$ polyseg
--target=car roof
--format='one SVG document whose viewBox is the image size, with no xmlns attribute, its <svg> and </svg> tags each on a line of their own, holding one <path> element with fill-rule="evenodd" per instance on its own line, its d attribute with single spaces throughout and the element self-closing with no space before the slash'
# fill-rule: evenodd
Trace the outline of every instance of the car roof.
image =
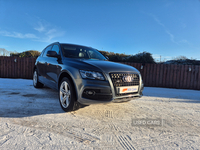
<svg viewBox="0 0 200 150">
<path fill-rule="evenodd" d="M 77 44 L 65 43 L 58 43 L 62 45 L 63 44 L 69 45 L 72 46 L 76 46 L 89 48 L 95 49 L 89 46 L 86 46 Z"/>
</svg>

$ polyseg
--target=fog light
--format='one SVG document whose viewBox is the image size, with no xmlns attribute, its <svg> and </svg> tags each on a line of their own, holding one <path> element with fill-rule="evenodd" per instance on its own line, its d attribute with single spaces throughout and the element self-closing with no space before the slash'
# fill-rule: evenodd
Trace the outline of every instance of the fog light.
<svg viewBox="0 0 200 150">
<path fill-rule="evenodd" d="M 89 90 L 91 91 L 86 91 L 86 94 L 90 96 L 91 96 L 95 95 L 95 91 L 93 91 Z"/>
</svg>

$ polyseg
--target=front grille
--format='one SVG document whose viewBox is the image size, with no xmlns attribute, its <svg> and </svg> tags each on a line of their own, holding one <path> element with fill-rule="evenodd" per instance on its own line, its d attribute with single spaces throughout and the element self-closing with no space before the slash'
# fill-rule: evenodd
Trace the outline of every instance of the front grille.
<svg viewBox="0 0 200 150">
<path fill-rule="evenodd" d="M 118 73 L 110 73 L 110 76 L 113 83 L 114 87 L 123 86 L 130 86 L 139 85 L 139 75 L 137 74 L 132 74 Z M 132 82 L 124 82 L 123 79 L 124 76 L 130 76 L 134 79 L 133 80 Z"/>
<path fill-rule="evenodd" d="M 140 79 L 139 81 L 139 76 L 138 74 L 118 73 L 110 73 L 110 76 L 114 87 L 115 89 L 115 93 L 116 91 L 116 87 L 129 86 L 133 86 L 138 85 L 139 87 L 139 83 Z M 130 82 L 124 82 L 123 77 L 125 76 L 131 76 L 133 80 Z M 116 93 L 117 96 L 122 96 L 132 94 L 136 94 L 134 93 L 124 93 L 122 94 Z"/>
</svg>

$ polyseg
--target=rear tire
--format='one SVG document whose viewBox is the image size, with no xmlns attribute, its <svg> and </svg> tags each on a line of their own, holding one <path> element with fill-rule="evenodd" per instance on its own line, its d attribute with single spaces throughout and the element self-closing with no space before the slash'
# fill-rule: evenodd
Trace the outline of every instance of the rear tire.
<svg viewBox="0 0 200 150">
<path fill-rule="evenodd" d="M 74 94 L 76 94 L 71 82 L 68 78 L 64 77 L 61 81 L 59 87 L 59 101 L 62 108 L 65 112 L 73 111 L 78 109 L 79 108 L 79 104 L 76 100 L 76 95 Z"/>
<path fill-rule="evenodd" d="M 35 69 L 33 75 L 33 84 L 35 88 L 41 88 L 45 85 L 43 84 L 42 83 L 38 81 L 38 74 L 37 69 Z"/>
</svg>

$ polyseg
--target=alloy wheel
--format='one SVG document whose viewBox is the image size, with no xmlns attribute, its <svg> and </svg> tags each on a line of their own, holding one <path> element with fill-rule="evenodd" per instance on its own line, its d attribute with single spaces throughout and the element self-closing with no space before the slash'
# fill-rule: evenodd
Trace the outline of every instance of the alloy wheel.
<svg viewBox="0 0 200 150">
<path fill-rule="evenodd" d="M 35 87 L 37 84 L 37 71 L 34 71 L 33 79 L 33 83 Z"/>
<path fill-rule="evenodd" d="M 63 81 L 60 86 L 60 100 L 62 107 L 67 108 L 69 106 L 70 102 L 71 95 L 70 88 L 69 84 L 65 81 Z"/>
</svg>

